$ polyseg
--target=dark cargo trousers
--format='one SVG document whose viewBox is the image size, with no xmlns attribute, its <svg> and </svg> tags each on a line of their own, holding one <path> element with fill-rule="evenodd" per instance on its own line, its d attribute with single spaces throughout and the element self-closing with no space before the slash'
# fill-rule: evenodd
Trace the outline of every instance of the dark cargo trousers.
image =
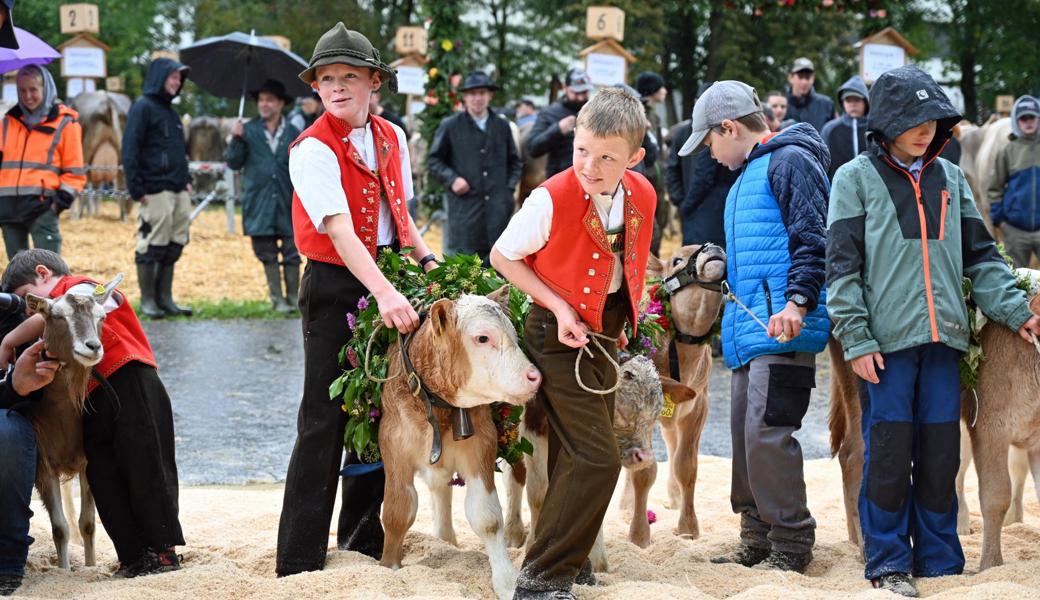
<svg viewBox="0 0 1040 600">
<path fill-rule="evenodd" d="M 543 506 L 533 534 L 534 540 L 524 560 L 517 587 L 530 591 L 569 590 L 586 561 L 596 538 L 615 488 L 621 465 L 613 429 L 614 393 L 603 395 L 586 392 L 579 387 L 574 374 L 574 365 L 578 351 L 563 344 L 558 340 L 557 322 L 552 312 L 534 304 L 526 320 L 525 335 L 527 353 L 543 375 L 543 385 L 535 400 L 543 406 L 549 422 L 548 487 Z M 617 374 L 614 368 L 590 341 L 593 357 L 582 358 L 580 373 L 584 384 L 591 389 L 608 389 L 616 383 Z M 625 292 L 609 295 L 604 312 L 604 334 L 614 339 L 620 336 L 628 310 Z M 613 359 L 617 357 L 616 343 L 599 340 Z"/>
<path fill-rule="evenodd" d="M 955 492 L 955 480 L 960 464 L 960 425 L 959 352 L 942 344 L 931 343 L 883 355 L 885 369 L 878 372 L 879 384 L 860 381 L 860 397 L 863 411 L 864 469 L 858 507 L 864 539 L 865 578 L 874 579 L 890 573 L 911 573 L 916 576 L 940 576 L 962 573 L 965 560 L 956 529 L 958 507 Z"/>
<path fill-rule="evenodd" d="M 811 390 L 815 385 L 815 355 L 808 353 L 790 353 L 782 355 L 764 355 L 751 360 L 747 365 L 733 371 L 731 382 L 731 430 L 733 450 L 731 504 L 734 512 L 741 515 L 741 543 L 751 547 L 798 554 L 810 552 L 814 544 L 816 524 L 807 507 L 801 446 L 792 435 L 800 426 L 809 404 Z"/>
<path fill-rule="evenodd" d="M 298 433 L 288 469 L 278 535 L 276 571 L 279 576 L 324 569 L 329 532 L 344 453 L 343 437 L 347 419 L 338 402 L 330 399 L 328 387 L 342 371 L 337 361 L 340 350 L 351 339 L 352 333 L 347 325 L 346 314 L 357 310 L 357 301 L 368 292 L 346 267 L 308 260 L 301 283 L 300 305 L 305 357 L 304 391 L 298 415 Z M 381 555 L 383 540 L 380 512 L 384 489 L 384 472 L 380 470 L 355 477 L 344 477 L 342 481 L 342 504 L 337 533 L 338 547 L 377 557 Z M 345 463 L 358 462 L 354 453 L 348 453 Z"/>
</svg>

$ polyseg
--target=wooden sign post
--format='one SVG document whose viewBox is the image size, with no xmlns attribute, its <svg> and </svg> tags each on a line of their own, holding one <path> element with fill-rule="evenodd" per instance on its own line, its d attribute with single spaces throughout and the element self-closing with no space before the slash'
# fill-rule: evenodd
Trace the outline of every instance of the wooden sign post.
<svg viewBox="0 0 1040 600">
<path fill-rule="evenodd" d="M 107 62 L 106 57 L 109 47 L 88 33 L 79 33 L 56 48 L 62 53 L 61 68 L 61 74 L 67 81 L 66 98 L 70 100 L 80 93 L 96 91 L 96 79 L 107 77 Z"/>
<path fill-rule="evenodd" d="M 86 33 L 99 33 L 99 17 L 97 4 L 77 3 L 75 4 L 66 4 L 59 7 L 61 33 L 65 34 Z"/>
<path fill-rule="evenodd" d="M 425 65 L 430 61 L 427 57 L 428 43 L 428 36 L 425 27 L 409 26 L 398 27 L 395 37 L 395 51 L 402 57 L 390 65 L 397 70 L 398 92 L 406 95 L 405 104 L 405 116 L 406 122 L 410 128 L 415 128 L 413 107 L 417 98 L 421 98 L 425 93 L 425 80 L 426 76 Z"/>
<path fill-rule="evenodd" d="M 428 39 L 426 29 L 422 27 L 410 26 L 404 26 L 397 29 L 395 37 L 395 50 L 399 55 L 404 56 L 411 54 L 418 54 L 424 56 L 427 54 Z"/>
<path fill-rule="evenodd" d="M 585 59 L 585 69 L 592 83 L 599 86 L 607 86 L 627 82 L 627 70 L 629 65 L 636 62 L 636 58 L 620 44 L 624 36 L 624 11 L 616 7 L 600 6 L 590 6 L 587 10 L 586 36 L 601 41 L 580 51 L 578 56 Z"/>
<path fill-rule="evenodd" d="M 1003 116 L 1010 116 L 1013 109 L 1015 98 L 1013 95 L 998 95 L 995 99 L 995 104 L 996 112 Z"/>
<path fill-rule="evenodd" d="M 892 27 L 888 27 L 857 42 L 853 47 L 858 49 L 859 73 L 865 83 L 869 86 L 882 74 L 891 69 L 906 65 L 909 57 L 918 54 L 918 50 Z"/>
</svg>

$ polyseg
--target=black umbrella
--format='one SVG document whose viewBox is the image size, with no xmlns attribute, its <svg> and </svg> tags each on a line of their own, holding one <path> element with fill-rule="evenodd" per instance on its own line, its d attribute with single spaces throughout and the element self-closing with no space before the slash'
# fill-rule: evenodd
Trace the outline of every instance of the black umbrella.
<svg viewBox="0 0 1040 600">
<path fill-rule="evenodd" d="M 299 56 L 283 49 L 275 41 L 252 34 L 234 32 L 226 35 L 207 38 L 181 48 L 179 53 L 180 61 L 191 68 L 190 78 L 199 87 L 218 96 L 228 98 L 240 98 L 239 119 L 243 116 L 245 98 L 247 91 L 257 88 L 267 79 L 274 79 L 285 85 L 288 94 L 299 97 L 310 94 L 312 89 L 298 78 L 298 74 L 307 68 L 307 62 Z"/>
</svg>

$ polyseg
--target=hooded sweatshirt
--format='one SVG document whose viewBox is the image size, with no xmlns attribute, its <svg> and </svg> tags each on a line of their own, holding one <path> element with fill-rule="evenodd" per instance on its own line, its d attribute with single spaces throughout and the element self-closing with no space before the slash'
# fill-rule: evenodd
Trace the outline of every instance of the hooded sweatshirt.
<svg viewBox="0 0 1040 600">
<path fill-rule="evenodd" d="M 1040 131 L 1028 136 L 1023 135 L 1017 119 L 1023 114 L 1037 114 L 1040 110 L 1040 100 L 1028 95 L 1019 98 L 1013 106 L 1010 141 L 997 155 L 994 170 L 994 175 L 986 192 L 990 203 L 991 218 L 995 226 L 1006 222 L 1016 228 L 1031 232 L 1040 230 Z"/>
<path fill-rule="evenodd" d="M 866 111 L 863 117 L 855 118 L 845 114 L 830 121 L 826 124 L 821 132 L 821 136 L 830 150 L 831 162 L 828 174 L 829 178 L 833 180 L 834 175 L 838 168 L 859 154 L 867 149 L 866 139 L 867 119 L 870 109 L 867 87 L 859 76 L 853 76 L 840 87 L 837 94 L 838 105 L 842 106 L 844 96 L 850 92 L 862 97 L 866 103 Z"/>
<path fill-rule="evenodd" d="M 170 95 L 163 86 L 168 76 L 175 70 L 181 71 L 183 78 L 187 78 L 189 69 L 176 61 L 166 58 L 159 58 L 152 62 L 147 72 L 143 87 L 143 96 L 134 103 L 129 113 L 122 146 L 122 160 L 129 193 L 133 199 L 138 200 L 147 194 L 154 194 L 164 191 L 178 192 L 185 190 L 190 181 L 185 141 L 181 120 L 171 106 L 172 99 L 178 94 Z"/>
<path fill-rule="evenodd" d="M 836 171 L 828 209 L 827 261 L 828 310 L 846 361 L 875 352 L 887 353 L 938 342 L 965 352 L 969 341 L 968 313 L 963 296 L 963 276 L 972 279 L 973 299 L 987 316 L 1017 331 L 1031 315 L 1024 293 L 1016 288 L 1013 273 L 1001 257 L 978 212 L 971 191 L 960 168 L 938 156 L 947 143 L 960 116 L 932 78 L 918 68 L 905 66 L 883 73 L 870 91 L 871 112 L 868 121 L 868 139 L 873 146 Z M 886 148 L 895 137 L 932 119 L 937 122 L 935 138 L 920 160 L 922 168 L 915 175 L 891 156 Z"/>
</svg>

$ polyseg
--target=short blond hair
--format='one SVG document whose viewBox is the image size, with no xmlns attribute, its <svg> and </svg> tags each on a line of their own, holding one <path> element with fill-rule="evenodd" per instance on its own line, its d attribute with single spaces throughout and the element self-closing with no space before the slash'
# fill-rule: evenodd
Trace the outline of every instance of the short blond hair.
<svg viewBox="0 0 1040 600">
<path fill-rule="evenodd" d="M 644 108 L 641 102 L 622 89 L 616 88 L 606 88 L 601 90 L 583 106 L 577 116 L 576 127 L 585 129 L 597 137 L 619 136 L 627 141 L 633 153 L 641 147 L 646 131 L 647 122 Z"/>
</svg>

